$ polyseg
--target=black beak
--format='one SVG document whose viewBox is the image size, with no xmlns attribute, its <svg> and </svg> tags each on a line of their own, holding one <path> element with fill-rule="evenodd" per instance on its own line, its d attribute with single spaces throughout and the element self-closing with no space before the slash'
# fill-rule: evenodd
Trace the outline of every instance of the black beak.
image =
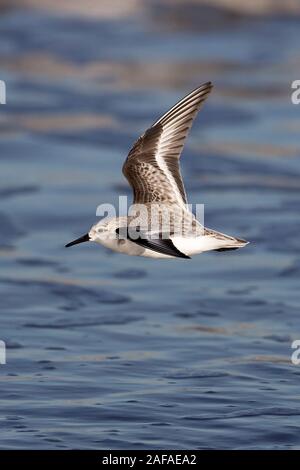
<svg viewBox="0 0 300 470">
<path fill-rule="evenodd" d="M 90 238 L 88 233 L 79 238 L 65 245 L 65 247 L 69 247 L 77 244 L 85 242 L 90 241 Z"/>
</svg>

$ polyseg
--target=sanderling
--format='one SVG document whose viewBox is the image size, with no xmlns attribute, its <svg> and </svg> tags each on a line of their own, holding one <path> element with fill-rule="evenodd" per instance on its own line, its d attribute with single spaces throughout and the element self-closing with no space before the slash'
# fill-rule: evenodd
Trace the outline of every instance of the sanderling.
<svg viewBox="0 0 300 470">
<path fill-rule="evenodd" d="M 89 232 L 81 237 L 67 244 L 66 247 L 88 241 L 94 241 L 107 247 L 114 251 L 134 256 L 142 256 L 154 258 L 189 258 L 193 255 L 208 251 L 217 251 L 234 250 L 244 246 L 249 242 L 203 227 L 187 207 L 187 199 L 180 171 L 179 160 L 185 141 L 194 119 L 205 100 L 212 89 L 212 84 L 208 82 L 197 88 L 181 100 L 152 125 L 135 143 L 129 153 L 123 167 L 123 173 L 132 187 L 134 196 L 133 207 L 142 207 L 146 209 L 146 214 L 136 222 L 136 218 L 131 215 L 107 218 L 92 226 Z M 156 210 L 156 222 L 153 226 L 153 214 Z M 168 230 L 165 229 L 165 219 L 169 220 Z"/>
</svg>

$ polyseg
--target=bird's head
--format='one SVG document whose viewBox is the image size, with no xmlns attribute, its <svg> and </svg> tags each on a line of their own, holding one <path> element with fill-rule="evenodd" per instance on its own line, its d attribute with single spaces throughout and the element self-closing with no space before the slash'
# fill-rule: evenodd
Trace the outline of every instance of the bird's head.
<svg viewBox="0 0 300 470">
<path fill-rule="evenodd" d="M 108 232 L 108 228 L 106 224 L 102 223 L 102 221 L 100 221 L 100 222 L 92 226 L 89 232 L 82 236 L 72 241 L 65 245 L 65 247 L 70 247 L 74 245 L 90 241 L 100 241 L 107 238 Z"/>
</svg>

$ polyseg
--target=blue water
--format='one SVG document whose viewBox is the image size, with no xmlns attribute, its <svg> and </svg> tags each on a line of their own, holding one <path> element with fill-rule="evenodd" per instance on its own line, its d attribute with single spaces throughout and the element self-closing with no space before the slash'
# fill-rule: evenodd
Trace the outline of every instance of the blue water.
<svg viewBox="0 0 300 470">
<path fill-rule="evenodd" d="M 0 17 L 0 77 L 7 84 L 7 104 L 0 107 L 0 288 L 1 300 L 0 339 L 7 343 L 7 365 L 0 365 L 1 449 L 216 449 L 275 449 L 300 448 L 300 367 L 291 363 L 291 341 L 300 338 L 299 244 L 300 164 L 299 151 L 300 107 L 291 104 L 291 82 L 299 78 L 299 19 L 286 17 L 248 17 L 211 9 L 203 12 L 197 3 L 183 13 L 180 7 L 149 1 L 146 7 L 128 16 L 110 19 L 18 8 L 3 10 Z M 204 203 L 206 226 L 252 241 L 245 249 L 233 252 L 204 254 L 191 260 L 152 260 L 115 254 L 90 243 L 66 250 L 64 244 L 86 232 L 95 219 L 97 204 L 118 201 L 119 194 L 131 194 L 120 168 L 133 141 L 148 125 L 186 93 L 205 80 L 212 80 L 216 87 L 196 121 L 184 152 L 182 166 L 190 202 Z"/>
</svg>

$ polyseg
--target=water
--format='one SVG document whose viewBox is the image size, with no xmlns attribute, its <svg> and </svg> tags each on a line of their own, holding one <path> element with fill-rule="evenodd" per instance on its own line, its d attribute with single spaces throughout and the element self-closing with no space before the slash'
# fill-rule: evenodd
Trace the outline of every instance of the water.
<svg viewBox="0 0 300 470">
<path fill-rule="evenodd" d="M 0 366 L 1 394 L 1 449 L 62 449 L 73 448 L 96 449 L 273 449 L 300 448 L 300 368 L 291 363 L 291 341 L 300 338 L 299 247 L 300 160 L 299 155 L 299 107 L 290 104 L 291 82 L 299 77 L 299 17 L 282 16 L 253 17 L 194 6 L 185 9 L 162 2 L 139 2 L 139 7 L 126 14 L 125 1 L 119 13 L 76 16 L 72 13 L 19 8 L 3 10 L 0 19 L 0 52 L 1 78 L 7 83 L 7 105 L 0 108 L 0 207 L 1 305 L 0 338 L 7 343 L 7 365 Z M 125 257 L 89 243 L 66 250 L 63 244 L 85 233 L 94 220 L 97 204 L 118 201 L 118 194 L 131 194 L 120 170 L 128 150 L 137 136 L 165 110 L 196 85 L 210 79 L 216 86 L 193 128 L 181 161 L 190 202 L 204 202 L 206 226 L 252 241 L 243 251 L 200 255 L 190 261 L 180 260 L 164 261 Z"/>
</svg>

